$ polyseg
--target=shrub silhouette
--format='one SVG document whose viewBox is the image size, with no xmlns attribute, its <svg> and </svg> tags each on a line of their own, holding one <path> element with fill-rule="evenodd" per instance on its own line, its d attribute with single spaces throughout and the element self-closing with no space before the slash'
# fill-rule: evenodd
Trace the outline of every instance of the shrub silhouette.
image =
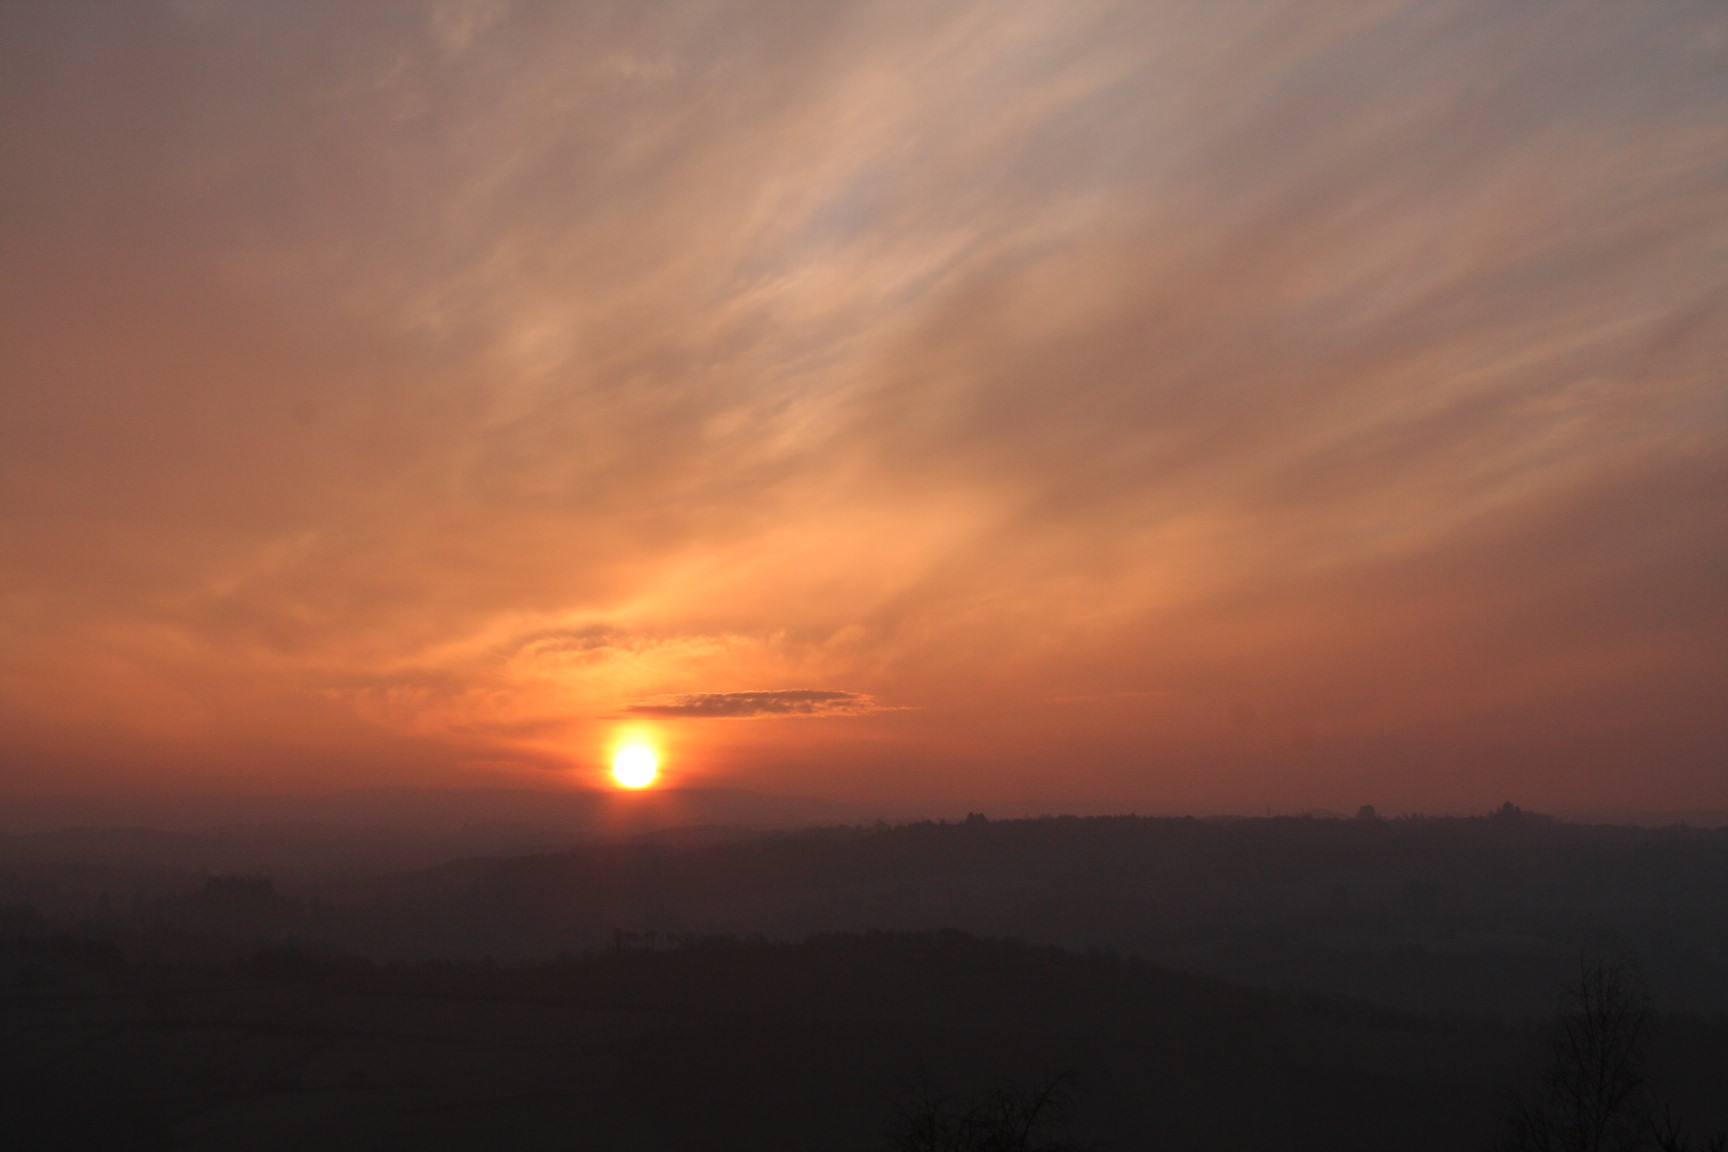
<svg viewBox="0 0 1728 1152">
<path fill-rule="evenodd" d="M 1030 1087 L 1008 1082 L 967 1100 L 958 1100 L 936 1091 L 922 1079 L 909 1090 L 889 1139 L 891 1152 L 1085 1152 L 1085 1146 L 1059 1135 L 1069 1122 L 1072 1104 L 1073 1076 L 1066 1071 L 1048 1075 Z"/>
</svg>

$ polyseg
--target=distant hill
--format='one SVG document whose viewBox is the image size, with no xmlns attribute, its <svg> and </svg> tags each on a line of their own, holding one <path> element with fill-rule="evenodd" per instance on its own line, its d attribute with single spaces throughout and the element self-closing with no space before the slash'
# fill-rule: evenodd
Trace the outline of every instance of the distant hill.
<svg viewBox="0 0 1728 1152">
<path fill-rule="evenodd" d="M 673 829 L 704 828 L 716 835 L 849 822 L 877 815 L 874 810 L 822 799 L 766 795 L 737 789 L 661 789 L 640 793 L 575 789 L 424 789 L 396 788 L 284 797 L 72 798 L 12 798 L 0 806 L 0 863 L 58 863 L 190 871 L 247 869 L 302 876 L 421 868 L 457 858 L 545 852 L 599 840 L 627 838 Z"/>
<path fill-rule="evenodd" d="M 478 858 L 400 874 L 285 884 L 286 902 L 221 919 L 193 897 L 202 881 L 192 876 L 126 901 L 111 895 L 104 907 L 91 892 L 126 878 L 113 870 L 43 875 L 0 866 L 12 903 L 31 904 L 24 879 L 84 886 L 73 924 L 123 940 L 132 952 L 169 956 L 234 955 L 272 940 L 318 941 L 375 958 L 536 959 L 610 946 L 620 939 L 725 934 L 795 941 L 813 932 L 952 929 L 1074 948 L 1104 948 L 1243 983 L 1352 995 L 1411 1009 L 1542 1014 L 1582 951 L 1638 953 L 1659 1001 L 1677 1009 L 1728 1011 L 1728 831 L 1576 825 L 1510 810 L 1484 818 L 1330 819 L 1056 818 L 874 826 L 749 835 L 733 831 L 675 830 L 511 858 Z"/>
</svg>

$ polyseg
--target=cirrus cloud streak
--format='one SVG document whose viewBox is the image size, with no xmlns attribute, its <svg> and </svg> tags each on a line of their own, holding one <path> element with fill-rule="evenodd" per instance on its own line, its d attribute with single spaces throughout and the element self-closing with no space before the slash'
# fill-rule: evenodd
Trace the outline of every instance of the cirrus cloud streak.
<svg viewBox="0 0 1728 1152">
<path fill-rule="evenodd" d="M 856 724 L 676 725 L 689 771 L 806 792 L 994 798 L 1085 794 L 1093 803 L 1492 804 L 1726 806 L 1728 599 L 1728 14 L 1715 0 L 1302 4 L 1271 0 L 905 0 L 339 3 L 143 2 L 3 7 L 0 17 L 0 602 L 0 789 L 165 777 L 216 788 L 466 778 L 466 763 L 531 763 L 594 770 L 617 719 L 849 713 Z M 730 690 L 764 684 L 847 685 L 845 702 Z"/>
</svg>

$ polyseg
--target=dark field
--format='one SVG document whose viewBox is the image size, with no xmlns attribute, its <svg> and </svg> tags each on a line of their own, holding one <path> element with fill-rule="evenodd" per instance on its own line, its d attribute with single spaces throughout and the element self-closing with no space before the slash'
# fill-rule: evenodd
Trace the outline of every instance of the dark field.
<svg viewBox="0 0 1728 1152">
<path fill-rule="evenodd" d="M 904 1084 L 917 1072 L 960 1091 L 1061 1066 L 1077 1076 L 1076 1126 L 1116 1148 L 1449 1149 L 1484 1143 L 1502 1090 L 1532 1059 L 1532 1034 L 1513 1025 L 1409 1015 L 1318 997 L 1260 992 L 1115 959 L 939 934 L 818 937 L 800 945 L 697 943 L 662 951 L 628 949 L 543 965 L 373 965 L 276 951 L 235 966 L 150 968 L 126 964 L 72 942 L 9 950 L 5 1046 L 12 1075 L 7 1109 L 13 1130 L 87 1134 L 85 1147 L 295 1148 L 685 1148 L 864 1149 L 880 1147 Z M 1674 1020 L 1665 1030 L 1668 1047 L 1689 1061 L 1728 1040 L 1723 1025 Z"/>
</svg>

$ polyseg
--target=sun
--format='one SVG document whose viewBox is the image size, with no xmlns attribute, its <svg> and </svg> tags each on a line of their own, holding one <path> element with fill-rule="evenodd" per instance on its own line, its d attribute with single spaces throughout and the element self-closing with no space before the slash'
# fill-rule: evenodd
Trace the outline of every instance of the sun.
<svg viewBox="0 0 1728 1152">
<path fill-rule="evenodd" d="M 659 769 L 658 756 L 652 748 L 641 744 L 630 744 L 619 748 L 613 757 L 611 773 L 616 782 L 625 788 L 640 789 L 649 786 L 657 778 Z"/>
</svg>

